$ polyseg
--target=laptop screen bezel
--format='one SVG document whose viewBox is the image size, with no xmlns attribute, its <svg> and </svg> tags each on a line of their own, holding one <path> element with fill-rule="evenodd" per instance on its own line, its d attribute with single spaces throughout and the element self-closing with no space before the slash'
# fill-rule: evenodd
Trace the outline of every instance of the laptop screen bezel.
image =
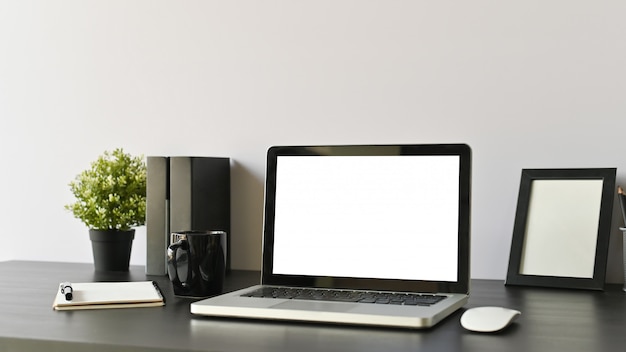
<svg viewBox="0 0 626 352">
<path fill-rule="evenodd" d="M 357 289 L 365 287 L 373 290 L 411 292 L 437 292 L 460 293 L 465 294 L 469 293 L 470 267 L 470 242 L 471 170 L 471 148 L 466 144 L 400 144 L 396 145 L 338 145 L 316 146 L 274 146 L 269 148 L 267 154 L 267 164 L 265 190 L 265 209 L 264 213 L 262 283 L 266 285 L 284 285 L 300 287 L 311 287 Z M 273 259 L 276 181 L 278 160 L 280 156 L 308 156 L 380 155 L 452 155 L 459 156 L 459 185 L 458 250 L 458 278 L 456 282 L 361 278 L 314 276 L 284 275 L 273 273 Z"/>
</svg>

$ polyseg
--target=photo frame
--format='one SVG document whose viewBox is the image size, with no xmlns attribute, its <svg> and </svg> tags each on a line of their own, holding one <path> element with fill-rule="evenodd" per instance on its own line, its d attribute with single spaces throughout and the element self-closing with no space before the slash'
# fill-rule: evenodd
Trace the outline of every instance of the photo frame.
<svg viewBox="0 0 626 352">
<path fill-rule="evenodd" d="M 605 281 L 616 173 L 616 168 L 596 168 L 592 169 L 522 169 L 521 178 L 506 284 L 566 288 L 603 290 Z"/>
</svg>

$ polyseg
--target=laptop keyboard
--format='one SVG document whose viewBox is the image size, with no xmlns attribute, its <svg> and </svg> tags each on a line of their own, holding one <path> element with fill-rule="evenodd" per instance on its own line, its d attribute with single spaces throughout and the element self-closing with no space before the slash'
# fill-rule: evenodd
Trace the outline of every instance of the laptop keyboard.
<svg viewBox="0 0 626 352">
<path fill-rule="evenodd" d="M 426 294 L 400 293 L 381 292 L 326 289 L 292 288 L 262 287 L 258 289 L 241 296 L 248 297 L 292 299 L 330 301 L 343 302 L 353 302 L 379 304 L 410 305 L 413 306 L 430 306 L 446 298 L 446 295 Z"/>
</svg>

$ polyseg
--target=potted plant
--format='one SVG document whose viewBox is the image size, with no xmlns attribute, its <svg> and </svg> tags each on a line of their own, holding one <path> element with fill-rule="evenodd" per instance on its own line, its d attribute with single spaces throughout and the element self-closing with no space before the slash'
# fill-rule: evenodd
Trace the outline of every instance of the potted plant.
<svg viewBox="0 0 626 352">
<path fill-rule="evenodd" d="M 91 164 L 90 168 L 77 175 L 69 185 L 77 201 L 64 207 L 70 211 L 88 227 L 93 250 L 95 271 L 128 271 L 131 250 L 135 231 L 132 227 L 140 226 L 145 224 L 146 203 L 146 165 L 142 157 L 134 157 L 119 148 L 111 152 L 107 151 Z"/>
</svg>

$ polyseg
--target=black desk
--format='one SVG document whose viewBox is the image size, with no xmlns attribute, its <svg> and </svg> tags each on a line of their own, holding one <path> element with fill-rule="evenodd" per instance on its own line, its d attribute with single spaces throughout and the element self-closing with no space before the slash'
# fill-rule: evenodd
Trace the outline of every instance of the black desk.
<svg viewBox="0 0 626 352">
<path fill-rule="evenodd" d="M 472 280 L 472 296 L 466 308 L 487 305 L 504 306 L 521 310 L 523 315 L 504 332 L 491 335 L 466 332 L 458 323 L 462 309 L 431 329 L 418 331 L 258 321 L 216 319 L 192 316 L 189 311 L 189 305 L 192 300 L 175 298 L 166 277 L 145 276 L 143 267 L 132 267 L 130 273 L 112 274 L 95 274 L 92 264 L 76 264 L 12 261 L 0 263 L 0 351 L 247 351 L 453 351 L 623 351 L 626 347 L 626 296 L 616 284 L 603 292 L 578 291 L 517 287 L 505 287 L 501 281 Z M 167 299 L 166 307 L 84 311 L 55 312 L 51 306 L 59 281 L 85 282 L 94 281 L 138 281 L 148 279 L 158 281 Z M 257 272 L 235 271 L 228 278 L 227 289 L 231 290 L 257 283 L 259 277 Z"/>
</svg>

